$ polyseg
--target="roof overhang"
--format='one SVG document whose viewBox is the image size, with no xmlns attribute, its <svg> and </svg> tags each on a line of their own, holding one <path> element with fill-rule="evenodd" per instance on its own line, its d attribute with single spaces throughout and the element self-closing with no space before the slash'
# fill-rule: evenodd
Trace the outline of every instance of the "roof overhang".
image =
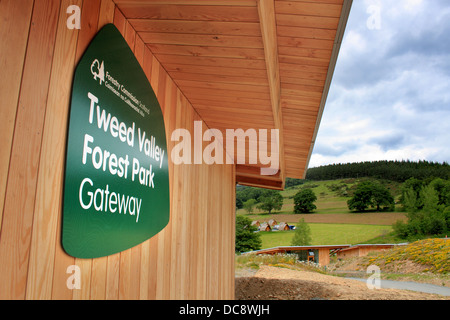
<svg viewBox="0 0 450 320">
<path fill-rule="evenodd" d="M 238 142 L 232 152 L 225 148 L 236 164 L 236 183 L 274 189 L 284 189 L 285 178 L 304 178 L 314 145 L 353 0 L 290 0 L 113 0 L 125 17 L 179 88 L 208 127 L 222 133 L 224 147 L 231 138 L 234 145 L 234 138 L 227 137 L 227 130 L 254 130 L 258 134 L 258 143 L 256 147 L 244 142 L 240 147 Z M 263 174 L 261 169 L 269 165 L 258 157 L 260 142 L 266 145 L 270 155 L 273 146 L 277 149 L 278 167 L 274 174 Z M 272 146 L 272 131 L 279 133 Z M 267 139 L 262 138 L 259 130 L 266 130 Z M 245 152 L 244 161 L 239 161 L 240 152 Z M 256 153 L 256 161 L 251 160 Z"/>
</svg>

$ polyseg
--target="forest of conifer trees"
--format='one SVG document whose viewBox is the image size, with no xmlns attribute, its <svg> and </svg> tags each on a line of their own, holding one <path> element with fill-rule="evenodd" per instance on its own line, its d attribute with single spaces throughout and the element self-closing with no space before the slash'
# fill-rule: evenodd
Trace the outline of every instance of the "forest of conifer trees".
<svg viewBox="0 0 450 320">
<path fill-rule="evenodd" d="M 308 169 L 306 176 L 306 180 L 329 180 L 350 178 L 373 177 L 371 178 L 391 180 L 399 182 L 403 182 L 410 178 L 414 178 L 422 180 L 433 179 L 433 178 L 450 179 L 450 166 L 447 162 L 442 163 L 423 161 L 378 161 L 327 165 Z"/>
</svg>

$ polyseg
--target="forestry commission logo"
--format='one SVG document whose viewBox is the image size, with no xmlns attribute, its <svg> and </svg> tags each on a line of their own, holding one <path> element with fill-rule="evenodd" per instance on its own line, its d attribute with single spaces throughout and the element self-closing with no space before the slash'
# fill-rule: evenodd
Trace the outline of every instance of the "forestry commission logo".
<svg viewBox="0 0 450 320">
<path fill-rule="evenodd" d="M 91 65 L 91 72 L 94 77 L 94 80 L 99 80 L 100 84 L 101 86 L 104 81 L 105 83 L 105 76 L 104 65 L 104 61 L 102 61 L 101 65 L 98 59 L 95 59 Z"/>
</svg>

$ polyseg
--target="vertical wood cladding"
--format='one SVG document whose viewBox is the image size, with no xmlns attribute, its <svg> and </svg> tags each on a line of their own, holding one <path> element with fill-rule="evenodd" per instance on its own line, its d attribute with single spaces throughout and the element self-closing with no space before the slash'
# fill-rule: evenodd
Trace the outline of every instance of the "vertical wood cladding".
<svg viewBox="0 0 450 320">
<path fill-rule="evenodd" d="M 64 252 L 61 245 L 62 200 L 66 137 L 73 74 L 77 63 L 97 31 L 107 23 L 114 23 L 126 39 L 144 70 L 160 102 L 165 120 L 169 153 L 175 143 L 170 140 L 172 131 L 179 127 L 194 131 L 194 121 L 202 120 L 150 50 L 111 0 L 5 0 L 0 2 L 0 60 L 2 68 L 8 76 L 0 78 L 0 92 L 2 100 L 0 115 L 5 124 L 1 126 L 2 145 L 0 157 L 0 196 L 2 208 L 0 219 L 0 299 L 234 299 L 234 166 L 225 165 L 170 165 L 171 218 L 168 226 L 155 237 L 129 250 L 100 259 L 75 259 Z M 81 30 L 67 29 L 66 22 L 69 15 L 66 11 L 71 4 L 81 7 Z M 79 266 L 81 273 L 81 289 L 69 290 L 66 284 L 69 274 L 66 269 L 72 265 Z"/>
</svg>

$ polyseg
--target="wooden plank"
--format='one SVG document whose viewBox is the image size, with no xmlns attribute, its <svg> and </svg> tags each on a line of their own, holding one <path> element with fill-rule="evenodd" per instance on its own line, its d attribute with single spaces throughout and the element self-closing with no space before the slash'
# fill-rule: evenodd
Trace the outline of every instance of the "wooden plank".
<svg viewBox="0 0 450 320">
<path fill-rule="evenodd" d="M 129 300 L 132 295 L 131 282 L 131 277 L 132 275 L 131 270 L 132 256 L 131 249 L 129 249 L 120 253 L 119 272 L 119 300 Z"/>
<path fill-rule="evenodd" d="M 252 177 L 259 176 L 260 174 L 260 168 L 259 168 L 255 166 L 241 165 L 237 164 L 235 169 L 236 171 L 236 175 L 243 176 Z M 267 177 L 267 179 L 274 180 L 280 180 L 280 176 L 278 172 L 277 174 L 269 177 Z"/>
<path fill-rule="evenodd" d="M 264 69 L 266 68 L 264 60 L 256 59 L 240 59 L 230 58 L 208 57 L 199 57 L 183 55 L 161 54 L 155 54 L 158 61 L 164 65 L 167 64 L 181 64 L 201 66 L 231 67 L 236 68 L 259 69 Z"/>
<path fill-rule="evenodd" d="M 148 299 L 156 299 L 157 291 L 157 280 L 156 276 L 158 271 L 158 261 L 157 259 L 158 255 L 159 239 L 158 235 L 149 240 L 150 255 L 149 259 L 149 263 L 147 266 L 149 274 L 149 280 L 147 289 L 148 291 Z M 163 101 L 161 96 L 160 81 L 160 76 L 163 71 L 159 63 L 154 56 L 151 56 L 152 71 L 150 79 L 151 85 L 155 93 L 160 104 L 164 102 Z M 160 106 L 163 108 L 165 106 Z"/>
<path fill-rule="evenodd" d="M 322 75 L 321 78 L 325 77 L 328 71 L 328 66 L 324 66 L 304 65 L 298 64 L 284 63 L 280 63 L 279 65 L 280 71 L 284 74 L 288 74 L 287 72 L 292 75 L 294 73 L 302 73 L 304 72 L 310 74 L 310 73 L 314 74 L 320 74 Z M 316 77 L 319 78 L 321 77 L 319 75 Z"/>
<path fill-rule="evenodd" d="M 47 109 L 45 115 L 45 125 L 42 137 L 42 144 L 39 164 L 39 168 L 32 236 L 27 284 L 27 299 L 51 300 L 56 246 L 60 246 L 57 233 L 60 220 L 60 209 L 62 205 L 62 189 L 64 161 L 65 157 L 66 128 L 70 99 L 71 83 L 73 75 L 75 56 L 78 34 L 78 30 L 70 30 L 66 27 L 67 15 L 65 10 L 60 10 L 57 31 L 48 96 Z M 64 0 L 60 3 L 63 9 L 73 4 L 81 6 L 81 1 Z"/>
<path fill-rule="evenodd" d="M 206 110 L 224 112 L 231 112 L 237 116 L 242 113 L 247 114 L 255 114 L 257 111 L 259 115 L 271 117 L 272 113 L 271 108 L 262 109 L 257 105 L 251 106 L 253 105 L 244 105 L 242 104 L 237 106 L 233 105 L 229 107 L 216 104 L 217 103 L 209 104 L 206 102 L 192 102 L 198 112 L 202 110 Z M 228 103 L 224 103 L 224 105 L 228 105 Z"/>
<path fill-rule="evenodd" d="M 141 266 L 141 251 L 142 245 L 137 245 L 131 249 L 131 265 L 130 269 L 131 273 L 129 287 L 130 285 L 130 293 L 128 297 L 125 298 L 128 300 L 138 300 L 140 297 L 140 288 L 141 282 L 140 284 Z M 144 287 L 145 290 L 145 283 L 143 283 Z"/>
<path fill-rule="evenodd" d="M 284 173 L 285 169 L 284 158 L 284 152 L 283 148 L 284 144 L 283 139 L 283 120 L 281 104 L 280 105 L 281 93 L 280 70 L 278 55 L 278 49 L 276 27 L 276 18 L 274 8 L 274 0 L 258 0 L 258 9 L 264 46 L 266 65 L 270 91 L 275 128 L 279 131 L 279 142 L 280 154 L 279 165 L 280 177 L 284 184 Z"/>
<path fill-rule="evenodd" d="M 217 117 L 208 117 L 207 115 L 201 114 L 205 122 L 209 127 L 214 128 L 221 127 L 225 127 L 229 129 L 241 129 L 248 128 L 248 120 L 238 120 L 234 121 L 230 119 L 217 119 Z M 254 124 L 250 125 L 256 130 L 269 128 L 273 128 L 273 121 L 268 121 L 260 120 L 256 119 Z"/>
<path fill-rule="evenodd" d="M 305 148 L 305 142 L 306 140 L 310 140 L 311 133 L 311 129 L 306 129 L 299 126 L 296 127 L 292 126 L 286 129 L 286 135 L 292 136 L 292 138 L 289 142 L 290 145 L 295 145 L 299 147 L 300 148 Z M 307 145 L 306 143 L 306 147 L 308 147 Z"/>
<path fill-rule="evenodd" d="M 188 240 L 189 224 L 188 226 L 189 218 L 189 205 L 191 200 L 188 193 L 189 189 L 183 182 L 180 189 L 180 197 L 181 203 L 179 206 L 179 236 L 181 243 L 179 256 L 180 264 L 178 270 L 179 274 L 177 287 L 179 288 L 179 297 L 183 299 L 187 299 L 187 292 L 189 288 L 188 268 L 190 267 L 188 258 L 189 256 L 189 244 Z M 181 123 L 181 127 L 186 129 L 190 132 L 193 132 L 189 121 L 187 121 L 187 116 L 190 114 L 187 112 L 188 103 L 185 96 L 181 96 L 180 104 L 184 114 L 180 122 Z M 180 178 L 184 181 L 188 181 L 190 165 L 186 164 L 187 165 L 182 165 L 182 169 L 180 173 Z M 192 142 L 190 140 L 188 143 L 192 146 Z M 190 163 L 192 163 L 192 154 L 191 156 Z"/>
<path fill-rule="evenodd" d="M 259 23 L 239 22 L 206 21 L 171 20 L 157 20 L 135 19 L 129 19 L 128 21 L 132 24 L 133 28 L 139 33 L 143 32 L 156 33 L 194 34 L 226 35 L 249 36 L 260 36 L 260 30 Z"/>
<path fill-rule="evenodd" d="M 193 225 L 197 223 L 196 219 L 197 217 L 191 213 L 196 211 L 194 192 L 198 192 L 199 191 L 184 184 L 183 187 L 184 191 L 183 200 L 184 208 L 182 225 L 183 225 L 182 233 L 184 240 L 184 247 L 182 255 L 184 260 L 182 272 L 183 292 L 183 299 L 192 300 L 196 293 L 196 285 L 194 275 L 191 271 L 191 269 L 196 269 L 198 265 L 197 256 L 192 239 L 197 236 L 195 235 Z M 192 133 L 194 133 L 194 116 L 196 116 L 188 100 L 185 100 L 185 107 L 187 111 L 184 119 L 186 128 Z M 191 181 L 195 180 L 195 165 L 190 165 L 185 167 L 184 177 L 184 181 Z M 195 158 L 194 141 L 192 141 L 191 144 L 193 152 L 192 156 L 193 162 Z"/>
<path fill-rule="evenodd" d="M 107 24 L 114 22 L 115 5 L 113 1 L 111 0 L 101 0 L 101 4 L 99 16 L 98 27 L 98 31 L 102 28 Z"/>
<path fill-rule="evenodd" d="M 325 80 L 323 79 L 308 79 L 293 77 L 286 77 L 282 75 L 281 76 L 281 84 L 293 84 L 306 85 L 321 86 L 323 87 Z"/>
<path fill-rule="evenodd" d="M 217 220 L 218 216 L 216 203 L 210 199 L 209 201 L 207 225 L 208 227 L 207 242 L 209 245 L 207 249 L 207 263 L 210 267 L 207 274 L 208 283 L 207 290 L 207 294 L 210 299 L 218 299 L 218 277 L 219 277 L 217 268 L 218 264 L 218 257 L 217 253 L 219 249 L 218 244 L 218 240 L 217 236 L 218 232 L 219 224 Z M 211 178 L 208 184 L 208 188 L 212 194 L 220 194 L 218 186 L 220 185 L 219 180 L 219 175 L 217 174 L 218 166 L 210 166 L 211 173 L 210 174 Z"/>
<path fill-rule="evenodd" d="M 216 234 L 218 247 L 224 247 L 224 240 L 223 240 L 225 229 L 223 221 L 224 219 L 224 206 L 226 205 L 224 202 L 224 189 L 223 185 L 219 185 L 217 190 L 219 195 L 216 199 L 218 207 L 216 213 L 216 217 L 217 225 L 218 229 Z M 224 289 L 224 277 L 225 271 L 223 266 L 224 262 L 224 254 L 220 254 L 218 257 L 217 273 L 218 277 L 218 287 L 217 285 L 218 293 L 218 299 L 223 299 Z M 225 168 L 224 166 L 219 166 L 217 170 L 221 173 L 220 176 L 222 176 Z"/>
<path fill-rule="evenodd" d="M 205 124 L 210 128 L 216 129 L 222 132 L 223 137 L 226 137 L 226 130 L 232 130 L 241 129 L 245 131 L 249 130 L 247 129 L 252 129 L 256 130 L 263 129 L 269 130 L 274 128 L 273 126 L 267 127 L 263 127 L 259 128 L 250 124 L 246 123 L 239 125 L 238 129 L 236 126 L 233 128 L 228 125 L 219 122 L 209 121 L 210 122 Z"/>
<path fill-rule="evenodd" d="M 339 22 L 339 18 L 331 17 L 325 17 L 309 16 L 290 14 L 283 14 L 279 13 L 276 15 L 277 19 L 277 25 L 280 26 L 303 27 L 310 28 L 327 29 L 336 30 Z"/>
<path fill-rule="evenodd" d="M 325 59 L 314 58 L 304 57 L 296 57 L 292 56 L 280 55 L 279 58 L 280 63 L 292 64 L 303 65 L 307 65 L 320 67 L 324 67 L 328 68 L 329 64 L 329 60 Z"/>
<path fill-rule="evenodd" d="M 239 103 L 248 104 L 259 104 L 262 106 L 270 105 L 270 100 L 266 100 L 253 98 L 250 98 L 238 97 L 230 95 L 228 96 L 223 96 L 219 99 L 221 100 L 230 103 L 241 104 Z M 188 98 L 191 100 L 205 99 L 206 100 L 216 100 L 215 96 L 209 95 L 191 93 Z"/>
<path fill-rule="evenodd" d="M 320 103 L 320 99 L 316 97 L 314 97 L 310 95 L 304 95 L 300 92 L 295 95 L 283 95 L 283 100 L 282 104 L 283 106 L 285 102 L 286 103 L 294 108 L 297 106 L 301 106 L 302 107 L 306 106 L 311 107 L 318 108 L 318 107 Z"/>
<path fill-rule="evenodd" d="M 105 294 L 106 300 L 119 300 L 119 286 L 120 264 L 120 253 L 117 254 L 113 255 L 107 257 L 107 268 L 106 275 L 107 279 L 106 284 L 106 292 Z"/>
<path fill-rule="evenodd" d="M 294 139 L 291 139 L 288 143 L 292 145 L 296 145 L 298 147 L 304 146 L 304 144 L 300 142 L 302 141 L 304 137 L 308 137 L 307 138 L 311 136 L 311 128 L 307 129 L 299 127 L 293 128 L 286 129 L 287 133 L 285 134 L 290 136 Z"/>
<path fill-rule="evenodd" d="M 127 19 L 143 19 L 166 20 L 180 20 L 203 21 L 258 22 L 259 20 L 257 11 L 254 7 L 236 6 L 226 6 L 196 5 L 157 5 L 137 3 L 118 4 L 118 6 Z"/>
<path fill-rule="evenodd" d="M 304 98 L 302 99 L 307 98 L 310 100 L 317 102 L 321 100 L 322 94 L 320 93 L 308 91 L 299 90 L 285 89 L 283 87 L 282 91 L 283 97 L 290 99 L 296 99 L 297 97 Z"/>
<path fill-rule="evenodd" d="M 27 53 L 23 73 L 23 77 L 16 118 L 14 137 L 11 153 L 11 159 L 5 197 L 0 244 L 0 260 L 9 262 L 0 264 L 0 282 L 2 286 L 0 298 L 7 299 L 25 299 L 30 245 L 36 187 L 44 117 L 46 106 L 53 51 L 54 46 L 60 1 L 41 1 L 35 1 L 28 42 Z"/>
<path fill-rule="evenodd" d="M 186 96 L 190 96 L 191 94 L 200 95 L 220 97 L 225 96 L 231 95 L 235 97 L 240 97 L 249 99 L 250 98 L 269 100 L 270 96 L 268 92 L 248 91 L 235 90 L 231 90 L 226 88 L 220 89 L 192 87 L 188 86 L 180 86 L 180 87 Z"/>
<path fill-rule="evenodd" d="M 135 279 L 139 279 L 139 300 L 148 300 L 148 291 L 149 277 L 150 277 L 148 265 L 150 264 L 150 251 L 151 253 L 150 241 L 145 241 L 140 245 L 139 270 L 139 277 L 134 275 Z M 134 53 L 144 72 L 146 71 L 149 67 L 151 71 L 151 65 L 152 64 L 148 65 L 149 61 L 145 57 L 145 52 L 148 51 L 144 43 L 137 33 L 135 39 L 135 44 Z M 136 253 L 135 256 L 136 259 Z"/>
<path fill-rule="evenodd" d="M 276 1 L 275 5 L 275 9 L 276 13 L 285 14 L 291 14 L 312 16 L 319 17 L 330 17 L 339 18 L 340 16 L 342 5 L 337 4 L 323 3 L 302 2 L 290 1 Z"/>
<path fill-rule="evenodd" d="M 327 75 L 321 72 L 316 72 L 320 70 L 318 70 L 312 67 L 303 66 L 299 66 L 293 65 L 293 67 L 297 70 L 293 70 L 289 68 L 289 65 L 283 64 L 283 65 L 279 67 L 282 68 L 282 75 L 289 78 L 296 77 L 305 79 L 309 78 L 317 80 L 323 80 Z"/>
<path fill-rule="evenodd" d="M 331 56 L 332 50 L 318 49 L 305 48 L 289 47 L 283 46 L 278 48 L 280 56 L 288 56 L 305 57 L 314 58 L 325 59 L 329 60 Z"/>
<path fill-rule="evenodd" d="M 81 288 L 79 289 L 73 290 L 73 300 L 89 300 L 91 296 L 91 281 L 92 263 L 92 259 L 75 259 L 75 265 L 79 267 L 80 272 L 80 276 Z"/>
<path fill-rule="evenodd" d="M 301 121 L 296 119 L 292 119 L 292 117 L 290 117 L 286 116 L 283 120 L 288 124 L 286 125 L 291 125 L 295 127 L 300 128 L 303 130 L 310 129 L 314 129 L 315 127 L 315 122 L 310 119 L 306 120 L 306 119 Z M 310 123 L 312 122 L 313 124 Z"/>
<path fill-rule="evenodd" d="M 90 300 L 106 300 L 107 272 L 107 267 L 108 257 L 101 257 L 103 258 L 93 259 L 92 262 L 92 268 L 91 287 Z"/>
<path fill-rule="evenodd" d="M 292 92 L 300 91 L 301 92 L 305 92 L 316 95 L 316 94 L 320 94 L 321 97 L 321 95 L 323 90 L 323 86 L 319 86 L 300 84 L 294 84 L 284 83 L 286 84 L 282 84 L 282 89 L 283 89 L 285 93 L 289 94 L 289 90 L 292 90 Z"/>
<path fill-rule="evenodd" d="M 0 2 L 0 37 L 1 41 L 0 52 L 0 66 L 4 75 L 9 75 L 0 78 L 0 97 L 2 97 L 2 106 L 0 109 L 0 114 L 3 124 L 0 128 L 0 135 L 2 138 L 2 150 L 0 153 L 0 229 L 1 229 L 7 180 L 10 158 L 10 154 L 13 137 L 21 82 L 28 37 L 30 23 L 33 6 L 33 0 L 23 1 L 9 0 Z"/>
<path fill-rule="evenodd" d="M 124 37 L 129 46 L 133 52 L 134 52 L 136 40 L 136 32 L 128 21 L 126 21 L 125 24 L 125 30 L 123 34 Z"/>
<path fill-rule="evenodd" d="M 154 57 L 154 60 L 158 63 L 159 67 L 159 76 L 157 82 L 158 80 L 158 95 L 157 93 L 159 103 L 160 103 L 162 113 L 164 113 L 165 105 L 166 105 L 165 101 L 166 97 L 166 79 L 168 76 L 162 65 L 158 61 L 156 57 Z"/>
<path fill-rule="evenodd" d="M 237 183 L 241 185 L 249 186 L 263 188 L 268 188 L 276 190 L 282 190 L 284 189 L 282 181 L 276 181 L 265 179 L 264 176 L 255 177 L 251 177 L 243 176 L 236 175 L 236 183 Z"/>
<path fill-rule="evenodd" d="M 306 27 L 297 27 L 278 25 L 277 28 L 277 33 L 279 36 L 290 37 L 294 37 L 314 39 L 331 40 L 333 41 L 335 38 L 335 30 L 329 29 L 308 28 Z"/>
<path fill-rule="evenodd" d="M 334 44 L 333 40 L 313 39 L 297 37 L 278 36 L 278 44 L 281 46 L 299 47 L 304 48 L 308 48 L 328 50 L 332 50 Z"/>
<path fill-rule="evenodd" d="M 113 22 L 116 27 L 121 32 L 123 36 L 126 28 L 126 22 L 127 22 L 124 16 L 118 7 L 116 5 L 115 11 L 114 18 Z"/>
<path fill-rule="evenodd" d="M 223 57 L 227 58 L 248 59 L 264 59 L 264 50 L 261 48 L 230 48 L 222 47 L 200 46 L 185 45 L 183 46 L 177 45 L 155 44 L 146 44 L 154 54 L 166 54 L 185 55 L 199 57 Z"/>
<path fill-rule="evenodd" d="M 265 112 L 268 111 L 272 112 L 270 100 L 254 100 L 254 99 L 246 101 L 238 100 L 232 98 L 234 97 L 227 97 L 220 100 L 214 99 L 208 99 L 205 97 L 190 97 L 190 101 L 196 108 L 198 104 L 199 105 L 215 107 L 223 107 L 233 109 L 243 107 L 241 108 L 254 110 L 255 108 Z M 235 103 L 229 103 L 233 101 Z"/>
<path fill-rule="evenodd" d="M 345 0 L 312 0 L 316 3 L 331 4 L 338 4 L 342 5 Z M 308 2 L 313 2 L 310 0 L 289 0 L 287 1 L 293 2 L 297 2 L 301 3 Z M 280 1 L 286 1 L 284 0 L 277 0 Z M 127 0 L 122 0 L 125 1 Z M 128 0 L 131 1 L 133 0 Z M 143 1 L 145 0 L 140 0 Z M 149 0 L 151 1 L 153 0 Z"/>
<path fill-rule="evenodd" d="M 311 99 L 307 97 L 304 97 L 298 96 L 294 99 L 291 97 L 282 97 L 282 101 L 281 102 L 283 107 L 287 106 L 291 108 L 298 108 L 302 109 L 307 108 L 314 108 L 318 109 L 319 107 L 320 102 L 316 101 L 315 99 Z"/>
<path fill-rule="evenodd" d="M 171 203 L 171 211 L 173 228 L 171 244 L 171 257 L 170 259 L 171 263 L 172 277 L 170 280 L 170 299 L 182 299 L 180 286 L 181 280 L 181 261 L 182 243 L 181 232 L 183 228 L 181 219 L 182 213 L 181 209 L 182 207 L 182 200 L 181 196 L 182 192 L 183 176 L 182 177 L 183 166 L 179 165 L 174 165 L 173 169 L 174 173 L 172 182 L 173 186 L 173 195 Z M 173 113 L 175 128 L 182 128 L 182 113 L 183 115 L 182 96 L 180 90 L 176 90 L 175 111 Z"/>
<path fill-rule="evenodd" d="M 236 234 L 235 230 L 236 230 L 235 226 L 236 222 L 235 215 L 236 193 L 236 177 L 235 166 L 232 165 L 230 175 L 231 173 L 231 178 L 232 182 L 229 186 L 231 195 L 232 202 L 230 204 L 230 208 L 229 212 L 233 213 L 229 215 L 231 239 L 230 237 L 229 242 L 231 250 L 230 255 L 230 263 L 232 267 L 232 270 L 235 270 L 235 242 Z M 227 299 L 235 300 L 235 276 L 234 271 L 230 270 L 231 274 L 230 273 L 229 288 L 230 288 Z"/>
<path fill-rule="evenodd" d="M 201 81 L 183 80 L 177 80 L 176 83 L 180 88 L 195 88 L 217 90 L 226 90 L 230 93 L 236 91 L 252 92 L 255 93 L 268 94 L 268 86 L 251 85 L 241 84 L 226 83 L 210 82 Z M 263 97 L 264 95 L 260 96 Z"/>
<path fill-rule="evenodd" d="M 259 78 L 267 78 L 267 72 L 264 70 L 247 69 L 239 68 L 214 67 L 208 66 L 202 66 L 200 67 L 188 65 L 174 64 L 165 64 L 164 67 L 170 75 L 172 71 L 173 72 L 182 72 L 199 74 L 203 74 L 232 76 L 251 77 L 251 76 Z"/>
<path fill-rule="evenodd" d="M 261 37 L 257 36 L 247 36 L 204 34 L 193 34 L 171 33 L 160 33 L 140 32 L 140 35 L 145 43 L 157 44 L 176 45 L 202 46 L 219 47 L 248 48 L 262 48 L 262 44 Z M 320 41 L 319 39 L 314 41 Z"/>
<path fill-rule="evenodd" d="M 253 77 L 249 75 L 245 76 L 233 75 L 207 74 L 195 73 L 188 73 L 180 71 L 170 71 L 169 74 L 175 81 L 186 80 L 190 81 L 209 82 L 218 84 L 222 83 L 227 84 L 233 84 L 252 85 L 256 86 L 259 85 L 264 86 L 268 86 L 268 82 L 267 78 L 259 77 Z"/>
<path fill-rule="evenodd" d="M 100 0 L 95 0 L 91 1 L 84 1 L 81 14 L 81 28 L 82 32 L 79 33 L 78 45 L 77 50 L 76 63 L 78 63 L 84 53 L 85 49 L 87 48 L 93 37 L 98 31 L 99 16 L 100 10 Z"/>
<path fill-rule="evenodd" d="M 291 114 L 295 116 L 296 117 L 310 116 L 317 117 L 318 113 L 318 108 L 306 108 L 300 109 L 302 108 L 295 109 L 291 107 L 288 107 L 284 109 L 287 114 Z"/>
<path fill-rule="evenodd" d="M 260 115 L 253 112 L 241 112 L 235 113 L 231 111 L 223 111 L 207 109 L 198 109 L 198 112 L 207 123 L 209 120 L 213 120 L 223 122 L 229 121 L 232 123 L 233 120 L 237 121 L 236 124 L 242 122 L 254 120 L 255 122 L 255 126 L 259 124 L 260 125 L 264 123 L 268 123 L 273 126 L 273 119 L 272 115 Z"/>
<path fill-rule="evenodd" d="M 245 6 L 256 7 L 256 0 L 115 0 L 115 3 L 120 5 L 125 4 L 141 4 L 164 5 L 204 5 L 206 4 L 210 6 Z"/>
<path fill-rule="evenodd" d="M 157 283 L 156 299 L 169 299 L 170 295 L 171 263 L 170 264 L 171 251 L 171 247 L 172 231 L 173 227 L 172 222 L 172 217 L 170 217 L 169 223 L 159 236 L 158 247 L 158 268 L 156 277 Z M 172 147 L 172 142 L 169 138 L 173 129 L 171 128 L 174 124 L 171 120 L 175 105 L 176 95 L 176 87 L 171 78 L 166 75 L 165 94 L 165 99 L 164 116 L 166 128 L 166 136 L 168 137 L 168 141 L 167 145 L 170 150 Z M 169 170 L 170 194 L 173 195 L 173 165 L 172 161 L 169 161 Z"/>
</svg>

